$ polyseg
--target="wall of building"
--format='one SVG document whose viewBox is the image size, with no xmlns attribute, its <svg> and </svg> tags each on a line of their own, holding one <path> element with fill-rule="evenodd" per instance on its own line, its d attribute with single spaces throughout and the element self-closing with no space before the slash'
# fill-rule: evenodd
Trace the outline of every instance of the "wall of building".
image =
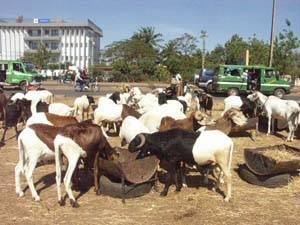
<svg viewBox="0 0 300 225">
<path fill-rule="evenodd" d="M 41 29 L 41 36 L 37 37 L 30 36 L 28 33 L 29 27 L 17 27 L 13 28 L 9 27 L 0 27 L 0 59 L 17 59 L 23 56 L 26 51 L 34 52 L 30 49 L 33 42 L 42 41 L 48 44 L 51 52 L 52 43 L 58 41 L 59 45 L 58 51 L 59 55 L 56 62 L 64 63 L 69 62 L 81 68 L 86 67 L 95 63 L 98 63 L 99 57 L 98 53 L 100 50 L 100 35 L 87 27 L 41 27 L 33 27 L 32 29 Z M 51 30 L 54 29 L 58 29 L 59 39 L 57 36 L 53 39 L 50 35 L 45 35 L 45 30 Z"/>
</svg>

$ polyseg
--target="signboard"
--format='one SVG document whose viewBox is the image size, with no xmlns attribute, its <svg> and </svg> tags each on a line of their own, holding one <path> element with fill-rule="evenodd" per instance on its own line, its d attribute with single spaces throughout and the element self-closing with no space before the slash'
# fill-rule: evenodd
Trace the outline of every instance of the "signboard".
<svg viewBox="0 0 300 225">
<path fill-rule="evenodd" d="M 38 23 L 50 23 L 50 19 L 44 19 L 34 18 L 33 21 L 33 23 L 37 24 Z"/>
<path fill-rule="evenodd" d="M 50 19 L 39 19 L 39 21 L 38 19 L 39 23 L 50 23 Z"/>
</svg>

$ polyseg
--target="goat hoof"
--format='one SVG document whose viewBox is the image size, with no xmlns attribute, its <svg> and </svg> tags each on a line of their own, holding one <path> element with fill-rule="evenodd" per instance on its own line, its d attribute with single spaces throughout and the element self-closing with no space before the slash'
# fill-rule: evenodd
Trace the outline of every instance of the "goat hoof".
<svg viewBox="0 0 300 225">
<path fill-rule="evenodd" d="M 20 197 L 23 197 L 24 196 L 24 192 L 23 191 L 19 191 L 15 193 Z"/>
<path fill-rule="evenodd" d="M 70 203 L 73 208 L 78 208 L 79 206 L 79 205 L 76 200 L 70 199 Z"/>
<path fill-rule="evenodd" d="M 40 197 L 38 195 L 37 197 L 33 197 L 34 201 L 39 202 L 40 201 Z"/>
<path fill-rule="evenodd" d="M 228 196 L 224 198 L 225 203 L 226 202 L 229 202 L 230 201 L 230 197 Z"/>
<path fill-rule="evenodd" d="M 60 206 L 64 206 L 65 205 L 65 201 L 62 199 L 58 201 L 58 203 Z"/>
<path fill-rule="evenodd" d="M 167 196 L 167 192 L 161 192 L 160 195 L 160 197 L 164 197 Z"/>
</svg>

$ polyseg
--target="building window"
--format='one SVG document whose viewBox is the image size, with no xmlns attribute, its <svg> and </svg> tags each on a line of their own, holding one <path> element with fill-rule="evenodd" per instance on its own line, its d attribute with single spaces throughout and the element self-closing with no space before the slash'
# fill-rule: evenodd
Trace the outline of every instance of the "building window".
<svg viewBox="0 0 300 225">
<path fill-rule="evenodd" d="M 68 61 L 68 56 L 65 56 L 66 61 Z"/>
<path fill-rule="evenodd" d="M 68 47 L 68 43 L 65 43 L 65 47 L 67 48 Z"/>
<path fill-rule="evenodd" d="M 62 49 L 64 46 L 64 44 L 62 42 L 61 45 Z"/>
<path fill-rule="evenodd" d="M 29 29 L 28 31 L 28 35 L 31 36 L 35 37 L 40 36 L 41 36 L 41 30 L 39 29 Z"/>
<path fill-rule="evenodd" d="M 82 61 L 82 56 L 80 56 L 80 61 Z"/>
<path fill-rule="evenodd" d="M 73 43 L 70 43 L 70 47 L 73 47 Z"/>
<path fill-rule="evenodd" d="M 59 33 L 58 29 L 54 29 L 52 30 L 51 31 L 51 36 L 58 36 L 59 34 Z"/>
<path fill-rule="evenodd" d="M 78 59 L 77 55 L 76 57 L 75 55 L 75 61 L 79 60 Z"/>
<path fill-rule="evenodd" d="M 50 32 L 47 28 L 44 32 L 44 34 L 48 36 L 50 33 Z"/>
<path fill-rule="evenodd" d="M 58 50 L 59 46 L 59 43 L 57 42 L 52 42 L 51 45 L 51 50 Z"/>
<path fill-rule="evenodd" d="M 80 47 L 84 46 L 82 45 L 84 44 L 80 43 Z"/>
<path fill-rule="evenodd" d="M 75 47 L 78 47 L 78 43 L 77 44 L 76 42 Z"/>
<path fill-rule="evenodd" d="M 73 56 L 70 56 L 70 60 L 73 61 Z"/>
</svg>

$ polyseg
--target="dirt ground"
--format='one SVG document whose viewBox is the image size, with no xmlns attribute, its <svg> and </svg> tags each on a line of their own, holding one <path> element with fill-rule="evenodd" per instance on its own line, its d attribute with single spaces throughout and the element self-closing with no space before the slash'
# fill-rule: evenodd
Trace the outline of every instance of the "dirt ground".
<svg viewBox="0 0 300 225">
<path fill-rule="evenodd" d="M 15 193 L 14 168 L 18 160 L 18 151 L 14 131 L 10 128 L 6 138 L 6 145 L 0 149 L 0 179 L 0 224 L 48 224 L 157 224 L 265 224 L 300 224 L 300 178 L 295 176 L 288 186 L 281 188 L 270 189 L 252 185 L 241 180 L 235 170 L 238 164 L 244 163 L 243 154 L 243 149 L 247 147 L 257 147 L 284 143 L 284 139 L 288 134 L 284 131 L 275 136 L 268 136 L 264 133 L 260 133 L 255 141 L 251 140 L 248 135 L 244 134 L 240 137 L 232 137 L 235 145 L 233 157 L 232 172 L 233 197 L 229 203 L 224 202 L 221 195 L 212 191 L 201 182 L 202 178 L 196 175 L 193 179 L 199 179 L 199 186 L 185 188 L 179 193 L 174 192 L 175 188 L 172 186 L 167 197 L 160 197 L 158 192 L 153 191 L 142 197 L 127 200 L 125 205 L 118 199 L 105 196 L 96 196 L 92 188 L 81 196 L 79 192 L 74 192 L 75 196 L 79 196 L 78 201 L 81 207 L 77 209 L 71 208 L 69 201 L 64 207 L 58 206 L 55 179 L 55 165 L 48 165 L 37 168 L 34 174 L 34 182 L 42 200 L 41 202 L 34 202 L 29 191 L 24 176 L 22 180 L 22 186 L 26 189 L 24 197 L 20 198 Z M 62 96 L 55 96 L 55 102 L 64 102 L 72 106 L 73 99 Z M 222 104 L 218 102 L 213 113 L 214 117 L 219 117 Z M 109 142 L 113 145 L 120 145 L 120 140 L 112 137 Z M 300 147 L 299 137 L 290 145 Z M 158 189 L 162 190 L 164 185 L 160 184 Z M 224 186 L 220 189 L 225 190 Z"/>
</svg>

